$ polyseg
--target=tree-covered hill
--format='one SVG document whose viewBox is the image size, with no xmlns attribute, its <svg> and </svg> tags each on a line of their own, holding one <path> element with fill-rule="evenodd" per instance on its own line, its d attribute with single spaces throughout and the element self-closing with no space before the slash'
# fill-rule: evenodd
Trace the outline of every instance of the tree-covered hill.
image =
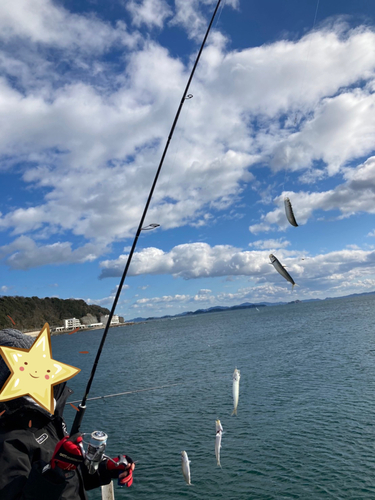
<svg viewBox="0 0 375 500">
<path fill-rule="evenodd" d="M 109 314 L 109 310 L 96 305 L 88 305 L 82 300 L 69 299 L 49 298 L 6 296 L 0 297 L 0 329 L 5 328 L 16 328 L 22 331 L 35 330 L 41 329 L 45 323 L 49 324 L 51 328 L 63 325 L 63 320 L 70 318 L 80 318 L 88 314 L 92 314 L 99 319 L 101 315 Z M 12 318 L 15 324 L 13 324 L 10 318 Z"/>
</svg>

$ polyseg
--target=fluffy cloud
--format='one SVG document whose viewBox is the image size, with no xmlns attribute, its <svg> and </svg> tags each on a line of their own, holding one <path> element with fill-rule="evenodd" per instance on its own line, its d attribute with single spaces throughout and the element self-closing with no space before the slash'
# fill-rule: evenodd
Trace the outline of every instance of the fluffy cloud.
<svg viewBox="0 0 375 500">
<path fill-rule="evenodd" d="M 0 170 L 15 169 L 22 174 L 22 183 L 41 196 L 30 204 L 1 207 L 0 228 L 17 239 L 1 248 L 11 267 L 25 269 L 42 263 L 35 253 L 46 251 L 46 263 L 75 262 L 100 255 L 111 242 L 132 236 L 141 213 L 190 68 L 158 44 L 137 33 L 131 36 L 123 25 L 112 26 L 92 16 L 73 14 L 47 0 L 17 1 L 0 7 L 0 37 L 30 45 L 29 52 L 15 51 L 13 44 L 4 44 L 0 53 Z M 235 51 L 227 49 L 225 37 L 217 31 L 211 37 L 191 89 L 195 97 L 186 103 L 149 211 L 148 220 L 169 229 L 189 224 L 199 227 L 210 222 L 213 213 L 226 209 L 240 200 L 245 184 L 258 182 L 248 169 L 255 165 L 306 171 L 317 161 L 322 162 L 323 176 L 339 172 L 347 177 L 344 186 L 322 193 L 292 193 L 298 222 L 303 224 L 317 207 L 329 210 L 340 203 L 344 216 L 359 210 L 370 210 L 370 192 L 364 182 L 366 171 L 371 177 L 371 166 L 345 171 L 350 161 L 369 152 L 374 143 L 373 95 L 375 59 L 375 33 L 369 28 L 349 29 L 340 23 L 311 33 L 296 41 L 283 40 L 263 46 Z M 183 270 L 177 261 L 180 250 L 168 254 L 170 262 L 156 249 L 145 249 L 156 261 L 153 270 L 140 253 L 132 266 L 134 274 L 159 272 L 159 264 L 174 275 L 188 277 L 256 272 L 267 269 L 253 255 L 223 246 L 203 252 L 207 261 L 202 263 L 193 252 L 185 255 L 191 262 L 191 270 Z M 164 1 L 129 2 L 135 25 L 163 26 L 169 12 Z M 192 37 L 202 30 L 200 12 L 213 5 L 211 0 L 203 2 L 176 2 L 175 23 L 180 26 L 183 18 L 188 20 Z M 279 208 L 263 217 L 260 224 L 251 226 L 254 233 L 283 223 L 281 196 L 275 200 Z M 127 45 L 126 57 L 115 61 L 122 70 L 108 71 L 116 65 L 103 61 L 101 55 L 111 47 L 121 51 Z M 90 51 L 90 64 L 77 69 L 76 52 Z M 59 235 L 59 241 L 41 247 L 34 241 L 45 236 Z M 44 51 L 46 46 L 60 49 L 59 59 L 52 62 Z M 81 249 L 72 250 L 72 234 L 86 240 Z M 102 276 L 110 275 L 119 263 L 104 263 Z M 216 269 L 214 261 L 224 259 L 227 264 Z M 154 12 L 157 4 L 162 6 L 160 19 Z M 62 60 L 68 70 L 59 67 Z M 20 234 L 29 239 L 18 240 Z M 29 251 L 23 250 L 24 240 Z"/>
<path fill-rule="evenodd" d="M 72 244 L 67 242 L 61 242 L 45 245 L 38 245 L 30 238 L 26 236 L 21 236 L 14 240 L 11 244 L 0 247 L 0 258 L 10 255 L 6 260 L 7 265 L 13 269 L 20 269 L 24 270 L 46 265 L 80 263 L 89 262 L 97 259 L 104 250 L 93 244 L 89 243 L 75 250 L 72 250 Z"/>
<path fill-rule="evenodd" d="M 285 216 L 284 201 L 284 197 L 288 196 L 293 204 L 293 211 L 299 224 L 305 224 L 315 211 L 319 210 L 328 211 L 336 210 L 341 212 L 341 217 L 348 217 L 359 212 L 375 213 L 374 199 L 375 193 L 375 157 L 371 157 L 364 163 L 354 168 L 346 169 L 344 176 L 345 182 L 330 190 L 323 192 L 315 192 L 311 193 L 303 192 L 295 193 L 287 191 L 273 200 L 277 206 L 277 208 L 261 217 L 261 222 L 250 226 L 250 231 L 255 234 L 264 231 L 268 231 L 276 228 L 285 229 L 289 224 Z"/>
<path fill-rule="evenodd" d="M 194 243 L 176 246 L 168 253 L 156 248 L 147 248 L 135 253 L 128 274 L 134 276 L 144 274 L 157 275 L 168 274 L 185 279 L 210 278 L 230 276 L 249 276 L 257 283 L 280 283 L 283 279 L 270 264 L 269 255 L 270 250 L 256 251 L 245 251 L 226 245 L 220 245 L 212 247 L 205 243 Z M 356 248 L 350 248 L 339 251 L 312 256 L 300 252 L 287 250 L 279 248 L 277 254 L 278 259 L 284 264 L 297 283 L 307 289 L 319 278 L 321 284 L 330 284 L 334 281 L 340 280 L 345 276 L 358 278 L 360 272 L 363 276 L 375 273 L 375 251 Z M 127 258 L 127 254 L 114 261 L 104 261 L 101 265 L 102 269 L 101 278 L 121 276 Z M 210 295 L 211 290 L 205 289 L 200 291 L 198 295 Z"/>
<path fill-rule="evenodd" d="M 268 249 L 268 250 L 280 248 L 284 248 L 289 247 L 291 243 L 288 241 L 282 239 L 274 240 L 276 239 L 271 239 L 269 240 L 260 240 L 253 242 L 249 243 L 249 247 L 254 247 L 260 249 Z"/>
<path fill-rule="evenodd" d="M 179 26 L 185 29 L 189 37 L 200 41 L 207 29 L 207 21 L 206 17 L 211 17 L 218 0 L 191 0 L 187 1 L 183 0 L 175 0 L 175 7 L 176 11 L 174 16 L 170 23 L 173 26 Z M 224 5 L 237 9 L 239 5 L 239 0 L 225 0 L 219 9 L 219 15 Z M 207 11 L 207 16 L 204 15 L 203 11 Z"/>
<path fill-rule="evenodd" d="M 171 15 L 172 11 L 165 0 L 144 0 L 140 2 L 138 1 L 132 0 L 126 3 L 126 9 L 132 14 L 132 22 L 135 26 L 139 27 L 144 24 L 150 27 L 155 26 L 159 28 L 163 27 L 165 19 Z"/>
<path fill-rule="evenodd" d="M 322 160 L 327 166 L 327 175 L 333 175 L 339 172 L 346 163 L 372 152 L 375 138 L 375 117 L 373 111 L 375 103 L 375 98 L 371 88 L 352 89 L 337 96 L 323 99 L 316 109 L 314 117 L 306 122 L 301 128 L 299 132 L 292 133 L 273 148 L 271 164 L 274 169 L 286 168 L 292 170 L 298 170 L 313 166 L 314 160 Z"/>
<path fill-rule="evenodd" d="M 136 309 L 139 314 L 160 315 L 160 309 L 173 309 L 173 313 L 217 306 L 224 306 L 237 305 L 244 302 L 258 303 L 263 302 L 275 303 L 281 301 L 287 302 L 299 299 L 321 299 L 327 296 L 333 297 L 373 290 L 375 286 L 375 251 L 352 250 L 348 249 L 340 251 L 306 257 L 302 260 L 300 255 L 288 255 L 282 251 L 278 255 L 283 263 L 288 265 L 288 269 L 296 279 L 299 288 L 292 291 L 289 284 L 270 266 L 269 273 L 263 272 L 261 277 L 254 273 L 247 276 L 254 278 L 252 286 L 240 287 L 235 291 L 215 293 L 208 289 L 199 290 L 195 295 L 184 294 L 171 296 L 151 297 L 139 299 L 130 304 L 130 309 Z M 268 258 L 265 251 L 262 255 L 258 255 L 258 261 L 263 262 Z"/>
<path fill-rule="evenodd" d="M 147 248 L 134 254 L 129 271 L 129 275 L 152 274 L 169 274 L 186 279 L 232 275 L 248 275 L 261 276 L 269 271 L 269 260 L 266 252 L 252 251 L 244 252 L 228 245 L 220 245 L 212 247 L 205 243 L 193 243 L 176 246 L 168 253 L 156 248 Z M 105 261 L 101 263 L 102 271 L 101 278 L 121 275 L 128 256 L 124 255 L 115 261 Z"/>
<path fill-rule="evenodd" d="M 85 16 L 70 13 L 62 7 L 48 0 L 13 0 L 9 2 L 0 2 L 0 38 L 5 40 L 9 43 L 15 38 L 27 39 L 28 43 L 38 43 L 63 49 L 76 50 L 87 52 L 95 50 L 101 52 L 107 49 L 115 43 L 127 45 L 132 45 L 131 38 L 126 32 L 124 24 L 120 23 L 114 28 L 91 15 Z"/>
<path fill-rule="evenodd" d="M 131 305 L 132 309 L 137 309 L 142 308 L 148 310 L 154 310 L 152 309 L 158 310 L 161 306 L 166 309 L 169 309 L 177 305 L 182 304 L 184 305 L 191 300 L 189 295 L 176 295 L 172 296 L 167 296 L 148 298 L 138 299 Z"/>
</svg>

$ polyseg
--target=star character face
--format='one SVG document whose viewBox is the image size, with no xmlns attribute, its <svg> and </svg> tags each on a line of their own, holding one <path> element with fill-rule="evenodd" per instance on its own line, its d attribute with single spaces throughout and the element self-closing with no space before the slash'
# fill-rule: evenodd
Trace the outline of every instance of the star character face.
<svg viewBox="0 0 375 500">
<path fill-rule="evenodd" d="M 12 348 L 0 346 L 0 353 L 8 367 L 11 373 L 0 392 L 0 401 L 6 401 L 27 395 L 34 399 L 37 403 L 48 411 L 53 414 L 54 410 L 53 390 L 53 386 L 61 383 L 75 376 L 81 370 L 71 366 L 57 361 L 52 358 L 51 340 L 49 326 L 47 322 L 30 349 Z"/>
<path fill-rule="evenodd" d="M 30 355 L 30 353 L 24 355 L 14 354 L 14 359 L 16 364 L 19 360 L 20 362 L 19 371 L 25 373 L 21 376 L 29 376 L 35 379 L 45 378 L 45 380 L 49 380 L 51 375 L 51 371 L 52 363 L 48 360 L 42 359 L 36 364 L 34 359 Z M 24 361 L 22 365 L 22 359 L 29 359 L 29 361 Z M 43 364 L 45 366 L 40 366 Z M 54 377 L 54 375 L 51 376 Z"/>
</svg>

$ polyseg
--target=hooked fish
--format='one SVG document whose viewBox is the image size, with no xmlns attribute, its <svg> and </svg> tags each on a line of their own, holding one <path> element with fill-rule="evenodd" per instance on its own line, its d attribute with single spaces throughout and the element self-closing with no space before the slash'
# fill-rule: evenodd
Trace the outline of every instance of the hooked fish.
<svg viewBox="0 0 375 500">
<path fill-rule="evenodd" d="M 270 254 L 269 256 L 271 263 L 280 274 L 288 281 L 292 284 L 292 289 L 294 288 L 295 284 L 296 284 L 291 276 L 286 270 L 285 268 L 273 254 Z"/>
<path fill-rule="evenodd" d="M 234 409 L 232 413 L 232 415 L 237 415 L 237 409 L 239 397 L 239 389 L 240 375 L 240 371 L 236 367 L 233 374 L 233 401 Z"/>
<path fill-rule="evenodd" d="M 296 227 L 298 227 L 293 211 L 293 209 L 289 198 L 287 197 L 285 197 L 284 201 L 286 216 L 290 224 Z"/>
<path fill-rule="evenodd" d="M 217 419 L 216 422 L 216 429 L 215 448 L 215 452 L 217 463 L 217 465 L 221 467 L 220 460 L 220 455 L 221 441 L 223 432 L 223 428 L 219 419 Z"/>
<path fill-rule="evenodd" d="M 190 461 L 189 459 L 186 451 L 181 451 L 181 458 L 182 472 L 185 480 L 188 485 L 191 485 L 190 465 Z"/>
</svg>

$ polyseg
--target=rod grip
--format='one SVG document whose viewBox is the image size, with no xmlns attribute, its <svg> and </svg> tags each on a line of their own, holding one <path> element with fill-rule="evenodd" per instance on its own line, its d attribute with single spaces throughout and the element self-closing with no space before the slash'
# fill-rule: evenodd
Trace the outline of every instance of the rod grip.
<svg viewBox="0 0 375 500">
<path fill-rule="evenodd" d="M 75 434 L 80 432 L 80 429 L 83 418 L 86 408 L 86 406 L 82 406 L 81 403 L 78 408 L 80 409 L 76 412 L 75 418 L 73 422 L 71 430 L 69 435 L 72 436 Z"/>
</svg>

